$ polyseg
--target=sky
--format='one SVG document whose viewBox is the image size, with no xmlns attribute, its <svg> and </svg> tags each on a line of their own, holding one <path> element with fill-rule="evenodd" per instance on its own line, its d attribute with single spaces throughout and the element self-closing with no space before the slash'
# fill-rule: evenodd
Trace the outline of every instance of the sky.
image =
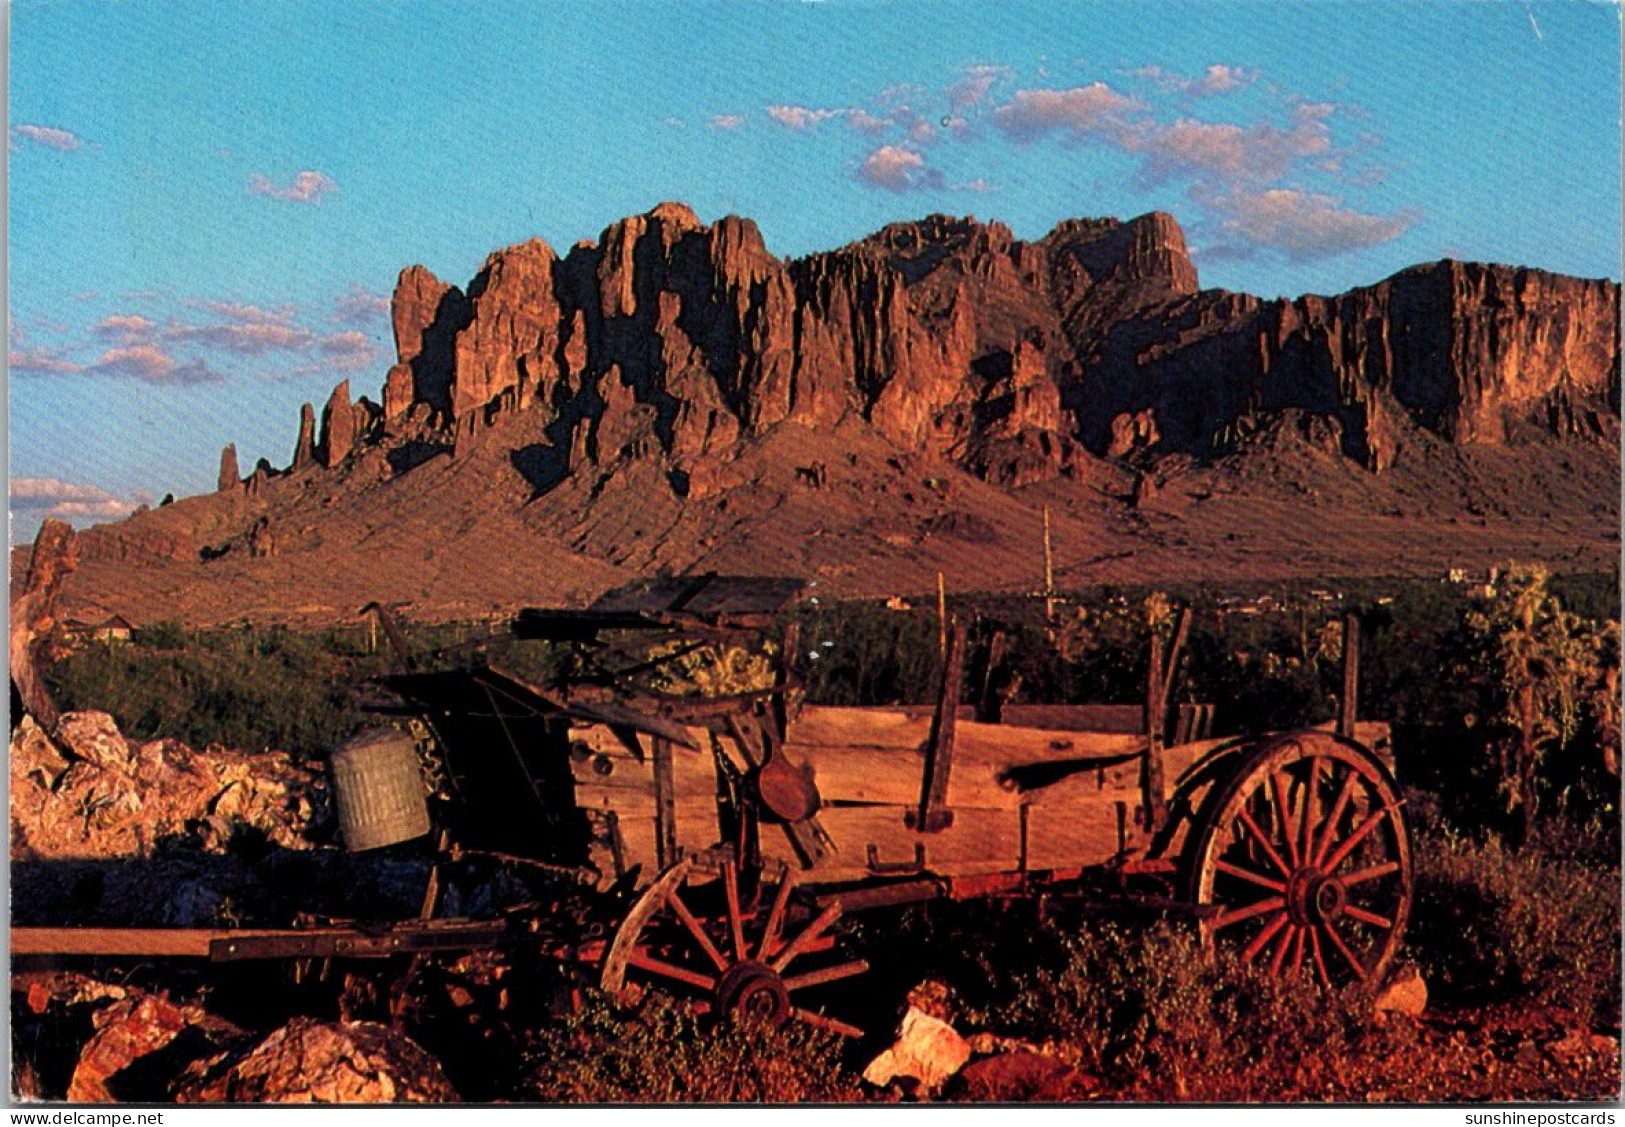
<svg viewBox="0 0 1625 1127">
<path fill-rule="evenodd" d="M 400 269 L 415 262 L 464 285 L 491 251 L 540 235 L 560 251 L 666 199 L 687 201 L 707 223 L 732 212 L 756 219 L 772 251 L 787 258 L 843 245 L 891 222 L 938 212 L 1004 222 L 1021 238 L 1039 238 L 1062 219 L 1170 211 L 1183 225 L 1204 285 L 1274 296 L 1338 292 L 1441 257 L 1512 263 L 1590 277 L 1620 277 L 1620 8 L 1596 2 L 1323 0 L 988 3 L 836 0 L 497 3 L 490 0 L 245 0 L 233 4 L 13 0 L 9 14 L 8 191 L 8 447 L 13 542 L 30 538 L 45 514 L 85 523 L 119 517 L 140 503 L 212 490 L 222 445 L 236 443 L 241 468 L 290 462 L 300 403 L 321 404 L 339 380 L 376 400 L 393 354 L 387 300 Z"/>
</svg>

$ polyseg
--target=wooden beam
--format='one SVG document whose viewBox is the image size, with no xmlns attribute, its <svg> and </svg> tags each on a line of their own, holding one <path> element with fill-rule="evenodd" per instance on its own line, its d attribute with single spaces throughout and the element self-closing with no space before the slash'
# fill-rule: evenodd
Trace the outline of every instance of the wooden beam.
<svg viewBox="0 0 1625 1127">
<path fill-rule="evenodd" d="M 1166 799 L 1162 758 L 1165 736 L 1165 714 L 1163 644 L 1161 636 L 1153 630 L 1150 640 L 1145 711 L 1147 742 L 1142 772 L 1142 805 L 1146 829 L 1151 832 L 1164 820 Z"/>
<path fill-rule="evenodd" d="M 672 764 L 672 744 L 663 738 L 654 736 L 652 743 L 653 775 L 655 803 L 656 860 L 662 871 L 678 860 L 675 791 Z"/>
<path fill-rule="evenodd" d="M 1359 618 L 1351 611 L 1344 616 L 1342 658 L 1343 686 L 1339 704 L 1337 731 L 1339 735 L 1350 739 L 1354 738 L 1356 721 L 1358 713 L 1359 661 Z"/>
<path fill-rule="evenodd" d="M 911 824 L 922 833 L 935 833 L 952 824 L 953 814 L 946 802 L 953 761 L 959 699 L 962 689 L 967 627 L 956 621 L 949 633 L 940 694 L 926 749 L 926 761 L 918 810 Z"/>
</svg>

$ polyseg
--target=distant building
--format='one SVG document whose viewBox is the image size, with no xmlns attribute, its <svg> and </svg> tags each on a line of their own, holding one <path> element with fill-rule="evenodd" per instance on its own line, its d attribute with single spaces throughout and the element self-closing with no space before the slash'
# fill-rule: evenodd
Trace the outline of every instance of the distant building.
<svg viewBox="0 0 1625 1127">
<path fill-rule="evenodd" d="M 77 619 L 69 619 L 64 622 L 64 632 L 70 640 L 82 642 L 102 642 L 129 641 L 134 627 L 124 616 L 115 614 L 100 622 L 93 624 Z"/>
</svg>

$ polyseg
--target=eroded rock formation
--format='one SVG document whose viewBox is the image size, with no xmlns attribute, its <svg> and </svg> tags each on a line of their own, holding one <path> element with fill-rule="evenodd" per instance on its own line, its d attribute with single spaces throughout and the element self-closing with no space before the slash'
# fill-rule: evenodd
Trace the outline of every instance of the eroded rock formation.
<svg viewBox="0 0 1625 1127">
<path fill-rule="evenodd" d="M 1178 223 L 1160 212 L 1129 220 L 1067 220 L 1037 242 L 1018 241 L 1003 225 L 939 216 L 890 226 L 850 246 L 787 263 L 770 254 L 753 222 L 731 216 L 707 227 L 684 205 L 668 203 L 616 223 L 562 257 L 537 239 L 492 254 L 464 292 L 415 265 L 401 274 L 392 305 L 398 360 L 386 377 L 381 416 L 387 432 L 414 418 L 457 439 L 501 411 L 537 412 L 550 439 L 554 476 L 649 457 L 664 462 L 679 492 L 711 479 L 703 462 L 786 421 L 821 428 L 855 414 L 897 447 L 945 455 L 984 479 L 1012 488 L 1068 472 L 1082 457 L 1217 451 L 1262 413 L 1298 408 L 1336 421 L 1344 452 L 1375 471 L 1389 464 L 1406 428 L 1418 426 L 1452 442 L 1505 442 L 1531 425 L 1542 433 L 1611 435 L 1618 426 L 1618 285 L 1514 268 L 1443 261 L 1337 297 L 1273 301 L 1200 288 Z M 335 429 L 333 402 L 324 413 L 322 456 L 333 465 L 368 428 Z"/>
</svg>

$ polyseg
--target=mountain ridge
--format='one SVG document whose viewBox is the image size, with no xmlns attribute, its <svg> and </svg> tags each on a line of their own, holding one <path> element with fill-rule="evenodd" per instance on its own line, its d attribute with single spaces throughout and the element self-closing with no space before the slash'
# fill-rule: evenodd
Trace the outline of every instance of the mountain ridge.
<svg viewBox="0 0 1625 1127">
<path fill-rule="evenodd" d="M 266 582 L 297 606 L 297 591 L 371 573 L 392 597 L 423 606 L 444 602 L 409 564 L 449 552 L 497 570 L 487 611 L 517 601 L 583 600 L 614 580 L 654 568 L 800 570 L 852 595 L 919 588 L 938 569 L 957 586 L 1021 584 L 1037 509 L 1054 507 L 1062 538 L 1079 543 L 1079 581 L 1118 573 L 1121 559 L 1164 577 L 1206 566 L 1199 541 L 1228 535 L 1191 506 L 1231 495 L 1260 511 L 1315 489 L 1341 523 L 1410 509 L 1445 528 L 1443 546 L 1418 542 L 1393 558 L 1399 572 L 1522 546 L 1599 561 L 1618 548 L 1619 285 L 1518 267 L 1437 261 L 1339 295 L 1275 299 L 1201 288 L 1177 221 L 1167 214 L 1063 221 L 1038 241 L 1018 241 L 1004 225 L 941 215 L 889 225 L 842 248 L 786 260 L 771 254 L 754 222 L 731 215 L 706 226 L 686 205 L 664 203 L 560 254 L 536 238 L 492 253 L 465 289 L 417 265 L 402 270 L 390 308 L 397 352 L 376 404 L 340 383 L 320 410 L 304 405 L 290 466 L 259 465 L 241 480 L 223 453 L 220 491 L 87 532 L 82 553 L 119 610 L 188 614 L 186 597 L 136 574 L 144 567 L 188 573 L 195 585 Z M 1495 513 L 1499 534 L 1449 532 L 1448 521 L 1477 519 Z M 1427 498 L 1429 475 L 1463 483 L 1457 502 Z M 1271 549 L 1247 568 L 1290 572 L 1298 557 Z M 1369 571 L 1380 559 L 1351 542 L 1348 571 Z M 481 603 L 478 584 L 468 584 L 457 605 Z M 1181 545 L 1180 523 L 1207 530 Z M 388 565 L 364 546 L 389 542 Z M 271 595 L 252 613 L 276 616 Z"/>
</svg>

